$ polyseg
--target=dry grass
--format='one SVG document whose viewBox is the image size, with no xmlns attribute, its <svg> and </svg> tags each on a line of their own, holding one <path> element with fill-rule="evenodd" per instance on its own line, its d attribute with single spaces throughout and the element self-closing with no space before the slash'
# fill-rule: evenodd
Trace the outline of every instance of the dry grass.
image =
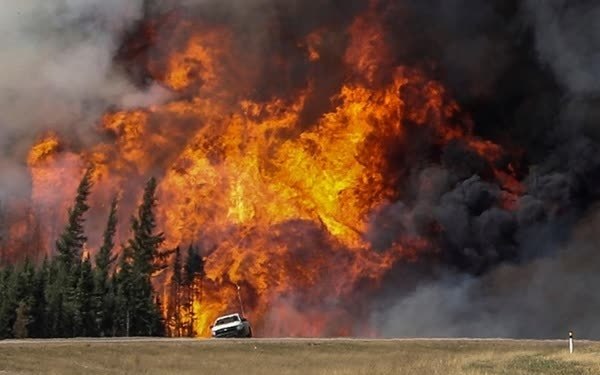
<svg viewBox="0 0 600 375">
<path fill-rule="evenodd" d="M 600 374 L 600 343 L 577 343 L 576 354 L 569 355 L 564 342 L 522 341 L 430 340 L 374 341 L 348 340 L 296 340 L 174 341 L 161 340 L 142 342 L 85 341 L 27 342 L 0 343 L 0 374 L 211 374 L 259 374 L 263 375 L 321 374 L 334 375 L 357 374 L 409 374 L 413 375 L 426 374 L 516 375 L 525 374 Z"/>
</svg>

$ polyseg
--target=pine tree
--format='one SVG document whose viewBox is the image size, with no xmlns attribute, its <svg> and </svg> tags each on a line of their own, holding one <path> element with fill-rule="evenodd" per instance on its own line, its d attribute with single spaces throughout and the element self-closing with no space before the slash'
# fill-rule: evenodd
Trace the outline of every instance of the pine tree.
<svg viewBox="0 0 600 375">
<path fill-rule="evenodd" d="M 163 309 L 163 305 L 161 300 L 159 296 L 156 296 L 154 303 L 155 314 L 152 317 L 152 335 L 157 336 L 165 336 L 166 332 L 166 323 L 162 313 Z"/>
<path fill-rule="evenodd" d="M 133 237 L 129 242 L 129 246 L 133 251 L 133 266 L 138 273 L 145 276 L 151 276 L 153 272 L 162 266 L 158 262 L 164 256 L 159 249 L 164 241 L 164 237 L 163 233 L 155 233 L 156 227 L 156 221 L 154 211 L 156 207 L 156 200 L 155 196 L 157 184 L 155 179 L 151 178 L 148 182 L 145 188 L 142 202 L 139 208 L 137 217 L 132 218 L 132 227 Z"/>
<path fill-rule="evenodd" d="M 19 303 L 15 313 L 15 320 L 13 326 L 13 337 L 16 338 L 21 339 L 29 337 L 28 332 L 28 327 L 30 323 L 30 310 L 29 305 L 24 301 L 19 302 Z"/>
<path fill-rule="evenodd" d="M 110 272 L 110 268 L 116 258 L 112 253 L 115 245 L 114 242 L 118 221 L 117 213 L 118 199 L 116 196 L 112 201 L 106 228 L 103 235 L 103 243 L 95 259 L 97 274 L 101 277 L 101 281 L 104 283 L 108 280 L 108 276 Z"/>
<path fill-rule="evenodd" d="M 31 315 L 31 307 L 35 304 L 34 287 L 35 289 L 36 272 L 35 267 L 27 256 L 22 266 L 19 269 L 17 275 L 17 282 L 15 286 L 15 295 L 17 303 L 17 307 L 15 311 L 15 321 L 13 327 L 13 336 L 17 338 L 27 338 L 29 334 L 28 326 L 33 322 L 33 318 Z"/>
<path fill-rule="evenodd" d="M 109 290 L 108 300 L 110 304 L 111 308 L 110 323 L 110 327 L 104 332 L 106 336 L 115 336 L 122 335 L 119 331 L 119 316 L 120 306 L 118 298 L 119 287 L 118 282 L 118 272 L 114 271 L 110 279 L 109 284 L 110 287 Z"/>
<path fill-rule="evenodd" d="M 0 339 L 6 338 L 7 312 L 7 310 L 5 306 L 8 299 L 8 295 L 7 274 L 8 267 L 6 268 L 0 268 Z"/>
<path fill-rule="evenodd" d="M 179 246 L 175 250 L 172 272 L 170 283 L 170 291 L 168 311 L 169 328 L 173 327 L 173 330 L 170 335 L 178 337 L 182 337 L 182 331 L 181 322 L 182 324 L 181 314 L 182 302 L 181 302 L 183 282 L 182 270 L 181 252 Z"/>
<path fill-rule="evenodd" d="M 48 316 L 49 332 L 52 337 L 72 337 L 80 328 L 77 320 L 78 308 L 76 299 L 76 289 L 81 270 L 81 254 L 84 245 L 87 240 L 83 230 L 84 215 L 89 208 L 87 201 L 91 191 L 92 183 L 92 168 L 85 172 L 77 189 L 74 206 L 68 210 L 69 215 L 67 224 L 56 242 L 57 257 L 53 259 L 50 268 L 46 298 L 48 303 Z"/>
<path fill-rule="evenodd" d="M 125 336 L 129 337 L 131 333 L 131 323 L 135 305 L 133 299 L 133 281 L 132 258 L 131 249 L 126 246 L 120 259 L 118 272 L 114 276 L 114 285 L 116 290 L 115 297 L 115 319 L 113 324 L 115 336 Z"/>
<path fill-rule="evenodd" d="M 59 259 L 59 274 L 65 282 L 58 285 L 63 285 L 63 288 L 59 289 L 63 295 L 63 308 L 62 337 L 73 337 L 81 335 L 82 324 L 79 313 L 78 289 L 77 289 L 79 280 L 81 276 L 83 265 L 82 259 L 76 259 L 73 264 L 69 273 L 67 274 L 63 273 L 66 269 Z"/>
<path fill-rule="evenodd" d="M 126 251 L 131 257 L 131 288 L 129 292 L 131 298 L 128 319 L 130 330 L 129 334 L 144 336 L 156 334 L 157 323 L 161 318 L 161 313 L 156 304 L 153 291 L 151 279 L 154 272 L 165 267 L 164 260 L 170 252 L 161 251 L 160 247 L 164 241 L 164 233 L 155 233 L 156 229 L 155 209 L 156 205 L 156 180 L 152 177 L 145 186 L 142 202 L 138 209 L 138 215 L 132 218 L 132 229 L 133 237 L 128 242 Z"/>
<path fill-rule="evenodd" d="M 89 208 L 87 200 L 91 192 L 92 182 L 92 169 L 88 168 L 82 178 L 78 187 L 74 205 L 68 212 L 68 222 L 59 238 L 56 242 L 57 254 L 56 260 L 53 264 L 47 295 L 51 333 L 53 337 L 72 337 L 82 330 L 79 312 L 79 301 L 77 301 L 77 288 L 82 269 L 81 254 L 87 238 L 84 232 L 84 215 Z"/>
<path fill-rule="evenodd" d="M 68 321 L 65 310 L 65 286 L 63 285 L 69 278 L 64 267 L 61 266 L 57 258 L 53 258 L 50 264 L 48 272 L 48 278 L 46 294 L 47 308 L 47 321 L 48 337 L 66 337 L 67 326 L 72 323 Z"/>
<path fill-rule="evenodd" d="M 205 274 L 204 266 L 205 268 L 204 260 L 194 246 L 190 245 L 188 249 L 185 266 L 184 267 L 183 283 L 185 290 L 185 297 L 184 308 L 187 312 L 189 319 L 188 325 L 186 331 L 187 336 L 191 337 L 195 336 L 194 328 L 195 322 L 194 304 L 196 300 L 196 295 L 199 293 L 201 300 L 203 292 L 203 281 Z"/>
<path fill-rule="evenodd" d="M 27 256 L 24 262 L 18 270 L 16 290 L 16 298 L 20 301 L 24 301 L 29 304 L 33 303 L 32 302 L 33 296 L 33 290 L 35 278 L 35 268 L 33 264 Z"/>
<path fill-rule="evenodd" d="M 8 234 L 8 221 L 6 217 L 6 211 L 4 203 L 1 199 L 0 202 L 0 268 L 7 263 L 6 249 L 6 245 Z"/>
<path fill-rule="evenodd" d="M 95 270 L 94 287 L 96 322 L 100 336 L 108 336 L 112 330 L 113 322 L 114 296 L 114 291 L 109 278 L 111 268 L 116 258 L 112 253 L 114 248 L 114 238 L 116 233 L 118 221 L 117 213 L 118 201 L 117 196 L 112 201 L 108 219 L 103 238 L 103 243 L 95 259 L 96 266 Z"/>
<path fill-rule="evenodd" d="M 31 307 L 31 321 L 28 327 L 29 336 L 40 338 L 48 337 L 49 333 L 47 325 L 47 307 L 46 292 L 48 285 L 49 264 L 47 256 L 45 257 L 42 264 L 35 277 L 32 296 L 33 296 L 33 303 Z"/>
<path fill-rule="evenodd" d="M 58 258 L 61 264 L 69 271 L 76 261 L 80 258 L 83 247 L 87 239 L 84 233 L 83 225 L 85 220 L 83 216 L 89 208 L 87 204 L 87 200 L 90 194 L 92 185 L 92 170 L 90 167 L 85 173 L 78 187 L 74 205 L 68 212 L 68 222 L 63 232 L 56 242 L 56 246 L 58 253 Z"/>
<path fill-rule="evenodd" d="M 187 252 L 184 276 L 184 285 L 191 285 L 196 278 L 200 278 L 204 277 L 205 273 L 205 262 L 199 252 L 197 248 L 192 245 L 190 245 Z"/>
<path fill-rule="evenodd" d="M 18 303 L 16 294 L 17 284 L 17 273 L 11 265 L 8 265 L 0 274 L 0 339 L 8 338 L 12 337 L 12 330 L 15 319 L 15 313 Z"/>
<path fill-rule="evenodd" d="M 73 335 L 88 337 L 97 335 L 96 324 L 93 301 L 94 281 L 92 267 L 89 257 L 86 257 L 81 264 L 81 268 L 75 292 L 75 325 L 76 329 Z"/>
<path fill-rule="evenodd" d="M 25 261 L 19 268 L 7 267 L 4 271 L 0 273 L 0 338 L 16 337 L 14 336 L 27 337 L 27 325 L 31 322 L 30 311 L 30 307 L 33 302 L 33 287 L 35 276 L 35 268 L 27 257 Z M 19 330 L 16 333 L 15 329 Z"/>
</svg>

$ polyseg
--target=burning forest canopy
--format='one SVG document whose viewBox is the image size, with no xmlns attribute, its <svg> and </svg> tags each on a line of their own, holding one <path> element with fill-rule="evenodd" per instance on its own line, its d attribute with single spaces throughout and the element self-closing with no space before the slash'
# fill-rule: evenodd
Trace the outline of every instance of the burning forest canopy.
<svg viewBox="0 0 600 375">
<path fill-rule="evenodd" d="M 37 261 L 56 252 L 55 241 L 63 230 L 81 177 L 90 166 L 93 185 L 86 214 L 84 256 L 98 253 L 113 196 L 119 197 L 115 254 L 120 255 L 131 234 L 128 218 L 135 214 L 147 179 L 157 177 L 156 230 L 165 234 L 162 250 L 198 248 L 204 268 L 188 286 L 173 288 L 173 254 L 168 268 L 153 276 L 154 291 L 163 301 L 163 313 L 170 334 L 182 334 L 182 325 L 194 326 L 190 332 L 204 337 L 217 315 L 239 310 L 240 297 L 257 333 L 264 336 L 560 336 L 570 328 L 598 338 L 600 327 L 593 318 L 600 309 L 600 299 L 591 292 L 599 276 L 594 248 L 600 166 L 596 108 L 600 79 L 597 51 L 600 35 L 595 24 L 600 8 L 592 1 L 566 1 L 366 0 L 334 1 L 217 0 L 127 1 L 62 1 L 44 5 L 29 0 L 8 5 L 0 17 L 0 88 L 0 168 L 0 264 L 14 264 L 28 257 Z"/>
</svg>

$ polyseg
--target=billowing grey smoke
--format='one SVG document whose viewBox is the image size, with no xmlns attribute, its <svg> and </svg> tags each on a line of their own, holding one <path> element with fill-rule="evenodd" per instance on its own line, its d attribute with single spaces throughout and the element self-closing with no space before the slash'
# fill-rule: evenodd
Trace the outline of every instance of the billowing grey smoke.
<svg viewBox="0 0 600 375">
<path fill-rule="evenodd" d="M 596 23 L 600 10 L 598 3 L 591 1 L 544 1 L 531 0 L 522 4 L 505 28 L 479 29 L 475 39 L 514 36 L 523 40 L 516 49 L 500 44 L 513 61 L 499 71 L 492 65 L 493 76 L 508 79 L 503 83 L 494 82 L 490 88 L 498 94 L 494 104 L 517 110 L 501 120 L 507 125 L 500 126 L 493 106 L 476 110 L 477 126 L 483 133 L 496 134 L 501 138 L 515 137 L 527 151 L 530 164 L 524 179 L 526 193 L 518 199 L 516 211 L 504 209 L 499 203 L 501 192 L 497 185 L 482 181 L 479 173 L 486 173 L 473 165 L 457 169 L 457 162 L 443 163 L 444 169 L 436 172 L 433 179 L 430 170 L 419 172 L 409 188 L 417 193 L 413 201 L 392 204 L 382 210 L 373 222 L 372 242 L 394 237 L 393 231 L 413 231 L 426 236 L 429 227 L 420 223 L 439 223 L 440 227 L 431 238 L 441 253 L 442 263 L 430 268 L 416 281 L 408 274 L 405 288 L 400 275 L 396 284 L 379 298 L 379 308 L 372 314 L 372 323 L 388 336 L 564 337 L 571 328 L 581 337 L 597 338 L 600 334 L 600 298 L 594 288 L 600 281 L 600 263 L 596 254 L 600 219 L 596 204 L 600 196 L 600 158 L 597 99 L 600 82 L 600 29 Z M 438 15 L 433 24 L 446 24 L 452 20 L 469 18 L 470 11 L 454 8 Z M 534 51 L 539 69 L 522 57 L 524 51 Z M 558 85 L 540 71 L 549 69 Z M 463 77 L 468 84 L 475 75 L 467 73 Z M 527 29 L 532 31 L 532 41 L 529 45 Z M 480 56 L 468 48 L 470 58 Z M 450 70 L 462 66 L 450 62 Z M 459 155 L 454 161 L 468 159 Z M 471 24 L 458 30 L 473 28 Z"/>
<path fill-rule="evenodd" d="M 108 106 L 131 106 L 147 104 L 161 99 L 166 95 L 165 91 L 157 87 L 142 91 L 131 84 L 126 76 L 115 67 L 113 59 L 124 33 L 143 17 L 143 0 L 74 0 L 40 1 L 30 0 L 16 1 L 2 0 L 0 16 L 0 151 L 0 167 L 3 177 L 0 183 L 0 198 L 19 191 L 26 183 L 27 179 L 23 164 L 27 150 L 41 131 L 54 130 L 64 132 L 83 141 L 92 134 L 91 128 Z"/>
<path fill-rule="evenodd" d="M 543 62 L 551 67 L 555 73 L 558 80 L 568 88 L 573 94 L 597 94 L 600 89 L 600 40 L 600 26 L 597 21 L 600 16 L 600 4 L 593 1 L 548 0 L 527 0 L 525 4 L 526 15 L 530 18 L 534 25 L 537 50 Z"/>
<path fill-rule="evenodd" d="M 565 337 L 569 330 L 574 330 L 579 337 L 596 338 L 600 335 L 598 316 L 600 309 L 600 297 L 595 286 L 600 282 L 600 264 L 597 260 L 597 246 L 600 229 L 600 213 L 596 210 L 579 222 L 572 240 L 555 255 L 539 258 L 526 264 L 503 265 L 479 278 L 454 274 L 447 274 L 435 281 L 424 282 L 393 305 L 384 304 L 372 315 L 373 323 L 389 336 L 503 337 L 552 338 Z"/>
</svg>

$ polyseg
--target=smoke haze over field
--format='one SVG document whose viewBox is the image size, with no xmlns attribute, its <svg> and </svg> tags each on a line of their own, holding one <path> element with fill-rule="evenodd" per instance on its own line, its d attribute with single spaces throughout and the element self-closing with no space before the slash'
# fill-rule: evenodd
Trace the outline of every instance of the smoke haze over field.
<svg viewBox="0 0 600 375">
<path fill-rule="evenodd" d="M 600 41 L 600 5 L 593 1 L 544 0 L 510 1 L 430 0 L 317 1 L 271 0 L 209 0 L 137 1 L 112 0 L 0 1 L 0 171 L 0 251 L 16 221 L 32 219 L 25 206 L 39 210 L 39 220 L 59 224 L 70 181 L 76 181 L 87 162 L 98 166 L 98 196 L 103 199 L 116 191 L 125 192 L 124 218 L 131 213 L 141 182 L 151 174 L 160 178 L 160 219 L 171 245 L 198 243 L 204 247 L 214 287 L 209 299 L 230 282 L 244 283 L 261 324 L 276 326 L 273 335 L 302 334 L 307 331 L 286 331 L 278 315 L 303 320 L 323 313 L 329 317 L 315 324 L 313 335 L 360 334 L 371 331 L 363 327 L 328 328 L 334 317 L 363 316 L 378 334 L 389 336 L 478 336 L 557 337 L 574 328 L 579 336 L 600 337 L 600 325 L 593 321 L 600 311 L 600 297 L 594 297 L 594 286 L 600 282 L 600 260 L 594 252 L 600 218 L 595 207 L 600 195 Z M 31 158 L 34 146 L 54 132 L 59 140 L 39 157 Z M 64 176 L 65 189 L 47 189 L 50 180 L 42 173 Z M 104 223 L 104 211 L 92 209 L 89 223 Z M 17 214 L 1 214 L 5 206 L 20 208 Z M 11 244 L 10 256 L 17 259 L 20 247 Z M 336 277 L 318 276 L 336 266 Z M 354 306 L 354 297 L 368 307 Z M 314 268 L 303 274 L 300 265 Z"/>
</svg>

